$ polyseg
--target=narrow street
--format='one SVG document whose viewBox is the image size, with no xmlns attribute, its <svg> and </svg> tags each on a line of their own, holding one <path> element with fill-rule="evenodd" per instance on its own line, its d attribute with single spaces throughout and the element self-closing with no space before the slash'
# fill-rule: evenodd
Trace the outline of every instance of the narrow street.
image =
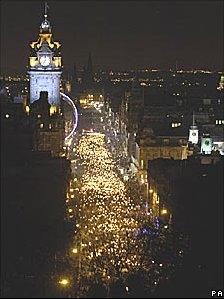
<svg viewBox="0 0 224 299">
<path fill-rule="evenodd" d="M 126 273 L 139 266 L 139 248 L 134 237 L 134 234 L 138 228 L 138 223 L 134 217 L 136 210 L 135 206 L 126 194 L 125 186 L 117 172 L 117 165 L 113 160 L 112 156 L 105 143 L 105 138 L 103 134 L 100 133 L 88 134 L 81 137 L 77 149 L 78 158 L 81 163 L 81 176 L 75 185 L 76 190 L 74 204 L 77 232 L 74 239 L 73 248 L 74 255 L 78 256 L 79 278 L 82 281 L 93 276 L 101 278 L 105 282 L 109 282 L 118 277 L 122 273 Z"/>
<path fill-rule="evenodd" d="M 148 213 L 144 202 L 139 195 L 137 180 L 132 186 L 131 179 L 127 182 L 121 174 L 119 160 L 111 149 L 111 142 L 108 146 L 108 139 L 113 140 L 112 133 L 108 134 L 105 121 L 102 123 L 101 119 L 105 120 L 106 116 L 103 112 L 99 113 L 97 119 L 94 113 L 87 115 L 88 121 L 93 127 L 88 130 L 81 128 L 76 134 L 74 139 L 71 143 L 70 155 L 73 176 L 68 192 L 66 202 L 69 222 L 73 223 L 74 231 L 68 250 L 67 257 L 69 268 L 61 277 L 60 283 L 63 291 L 69 292 L 63 296 L 80 298 L 92 296 L 91 291 L 98 284 L 106 297 L 113 297 L 112 290 L 113 285 L 120 282 L 123 297 L 133 295 L 130 286 L 137 283 L 139 278 L 145 289 L 153 291 L 159 283 L 168 279 L 175 265 L 171 262 L 173 255 L 178 255 L 172 247 L 166 248 L 167 244 L 174 239 L 171 228 L 161 223 L 152 213 Z M 114 127 L 110 127 L 111 132 L 115 131 Z M 177 259 L 179 264 L 180 255 Z M 99 118 L 101 123 L 99 127 Z"/>
</svg>

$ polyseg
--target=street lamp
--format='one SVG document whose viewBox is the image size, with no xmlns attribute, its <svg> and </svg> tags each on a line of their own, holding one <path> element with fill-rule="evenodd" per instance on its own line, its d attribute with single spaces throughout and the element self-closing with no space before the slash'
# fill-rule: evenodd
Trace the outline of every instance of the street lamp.
<svg viewBox="0 0 224 299">
<path fill-rule="evenodd" d="M 77 252 L 78 254 L 78 249 L 77 248 L 73 248 L 72 251 L 72 253 L 76 254 Z"/>
<path fill-rule="evenodd" d="M 69 282 L 70 281 L 66 278 L 62 278 L 57 282 L 62 286 L 68 286 Z"/>
<path fill-rule="evenodd" d="M 163 208 L 161 211 L 161 215 L 166 215 L 168 213 L 167 209 Z"/>
</svg>

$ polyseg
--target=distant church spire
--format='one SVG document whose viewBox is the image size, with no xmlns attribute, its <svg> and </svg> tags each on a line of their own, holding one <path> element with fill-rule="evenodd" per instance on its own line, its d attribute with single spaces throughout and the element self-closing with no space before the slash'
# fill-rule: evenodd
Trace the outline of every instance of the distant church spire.
<svg viewBox="0 0 224 299">
<path fill-rule="evenodd" d="M 93 73 L 92 56 L 90 51 L 89 54 L 88 59 L 87 66 L 88 67 L 84 68 L 84 73 L 83 82 L 85 87 L 88 88 L 92 88 L 93 86 L 94 80 Z"/>
<path fill-rule="evenodd" d="M 193 110 L 192 121 L 193 119 L 192 124 L 191 128 L 193 129 L 196 129 L 197 127 L 197 126 L 195 122 L 195 114 Z"/>
<path fill-rule="evenodd" d="M 77 73 L 76 63 L 74 63 L 73 74 L 73 82 L 76 83 L 78 82 L 78 78 Z"/>
<path fill-rule="evenodd" d="M 87 71 L 90 77 L 92 76 L 93 67 L 92 66 L 92 56 L 90 51 L 89 53 L 87 67 Z"/>
<path fill-rule="evenodd" d="M 197 144 L 198 142 L 198 140 L 199 136 L 198 138 L 199 132 L 198 134 L 198 129 L 195 123 L 195 115 L 193 110 L 193 125 L 190 126 L 189 135 L 189 139 L 187 140 L 193 144 Z"/>
</svg>

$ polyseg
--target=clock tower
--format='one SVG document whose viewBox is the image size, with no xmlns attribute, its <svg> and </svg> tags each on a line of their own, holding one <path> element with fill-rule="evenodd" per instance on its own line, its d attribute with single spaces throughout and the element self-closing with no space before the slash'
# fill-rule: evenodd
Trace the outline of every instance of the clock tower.
<svg viewBox="0 0 224 299">
<path fill-rule="evenodd" d="M 44 19 L 40 26 L 39 37 L 37 41 L 30 44 L 31 50 L 29 61 L 29 71 L 28 71 L 30 83 L 30 103 L 32 103 L 40 98 L 40 91 L 48 92 L 48 100 L 51 106 L 58 107 L 59 109 L 60 103 L 60 81 L 62 70 L 62 66 L 60 50 L 61 44 L 58 42 L 53 41 L 52 34 L 52 29 L 50 23 L 48 19 L 48 7 L 45 2 L 45 6 Z"/>
</svg>

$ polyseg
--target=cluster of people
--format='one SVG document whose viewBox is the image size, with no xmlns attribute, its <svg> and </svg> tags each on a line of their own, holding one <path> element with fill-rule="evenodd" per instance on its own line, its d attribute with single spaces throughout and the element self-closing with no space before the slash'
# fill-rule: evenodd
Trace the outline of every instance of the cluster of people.
<svg viewBox="0 0 224 299">
<path fill-rule="evenodd" d="M 130 189 L 128 193 L 124 183 L 117 172 L 118 168 L 114 159 L 105 142 L 105 135 L 98 133 L 81 136 L 76 152 L 82 170 L 82 174 L 78 181 L 78 198 L 74 207 L 76 226 L 72 247 L 75 253 L 74 267 L 78 272 L 80 287 L 85 286 L 85 291 L 91 283 L 100 281 L 107 284 L 113 283 L 118 279 L 123 279 L 128 281 L 128 277 L 133 274 L 141 273 L 145 278 L 145 284 L 150 286 L 151 289 L 156 288 L 161 280 L 168 277 L 168 268 L 173 268 L 169 262 L 164 263 L 160 255 L 156 256 L 155 253 L 163 248 L 166 243 L 166 237 L 167 233 L 164 229 L 155 241 L 151 235 L 135 236 L 145 222 L 145 217 L 139 217 L 139 205 L 130 198 Z"/>
</svg>

